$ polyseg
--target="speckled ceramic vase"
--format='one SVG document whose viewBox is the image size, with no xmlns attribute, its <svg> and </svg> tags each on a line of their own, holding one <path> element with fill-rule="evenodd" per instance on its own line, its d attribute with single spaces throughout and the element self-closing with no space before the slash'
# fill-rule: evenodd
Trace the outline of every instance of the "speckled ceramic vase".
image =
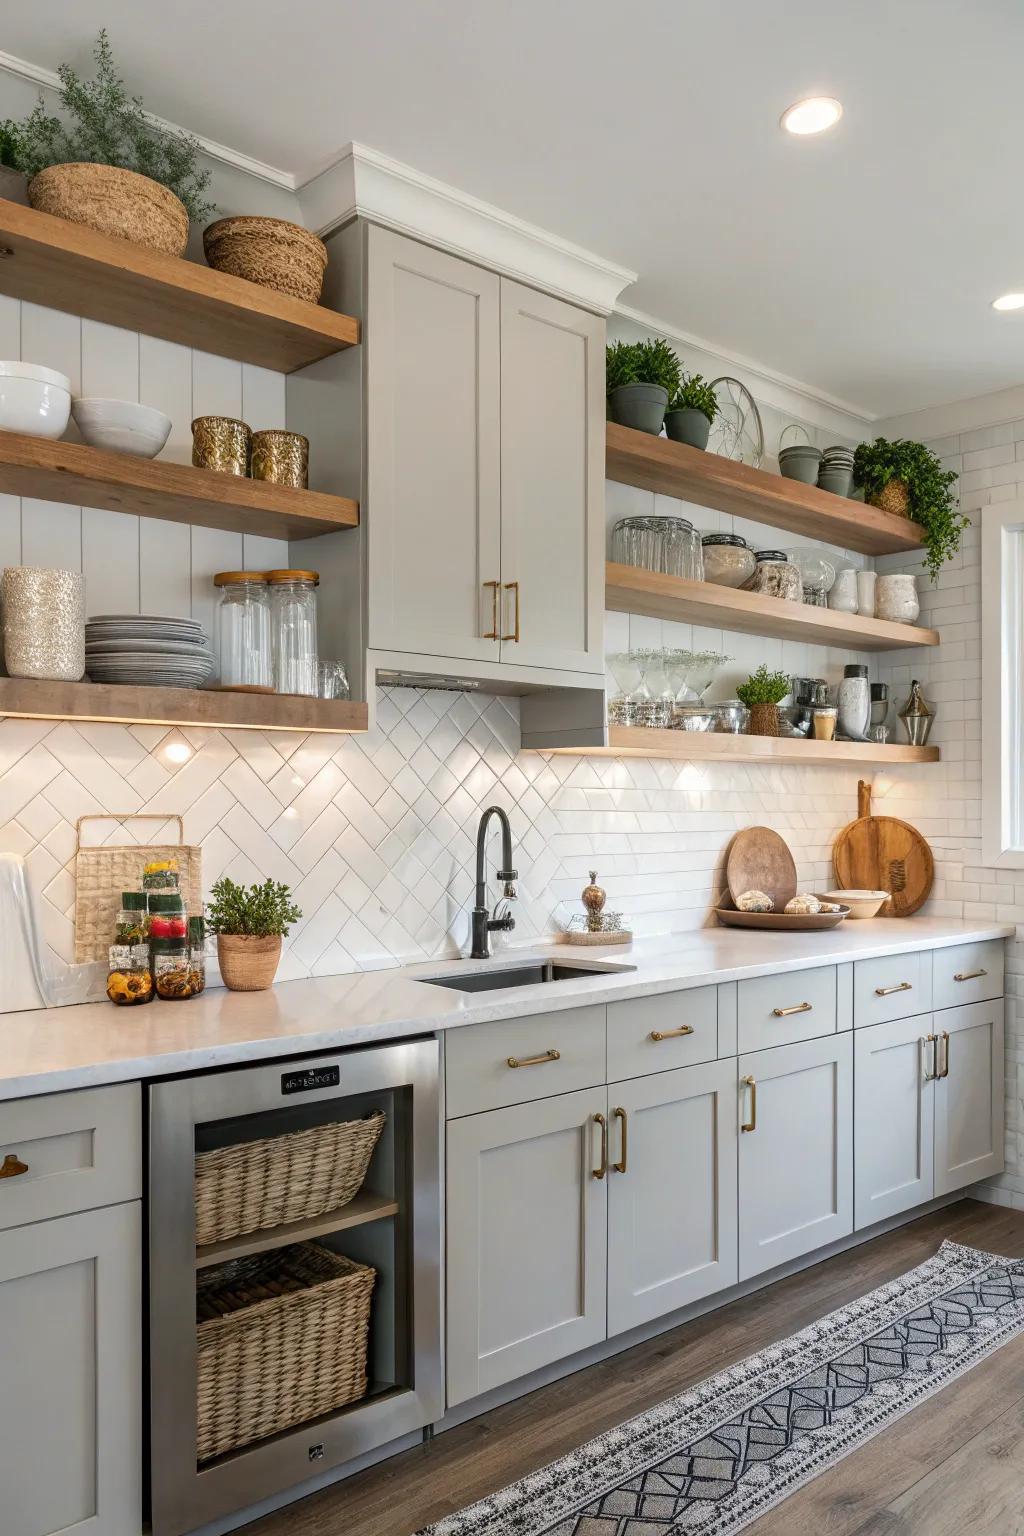
<svg viewBox="0 0 1024 1536">
<path fill-rule="evenodd" d="M 5 569 L 0 580 L 0 615 L 2 619 L 5 667 L 11 677 L 71 681 L 79 681 L 85 673 L 85 583 L 83 575 L 76 571 L 18 566 Z"/>
</svg>

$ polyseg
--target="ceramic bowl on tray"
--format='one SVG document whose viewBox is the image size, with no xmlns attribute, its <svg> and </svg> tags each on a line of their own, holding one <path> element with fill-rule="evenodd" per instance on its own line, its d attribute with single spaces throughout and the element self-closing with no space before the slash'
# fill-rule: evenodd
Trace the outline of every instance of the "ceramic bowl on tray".
<svg viewBox="0 0 1024 1536">
<path fill-rule="evenodd" d="M 821 899 L 846 904 L 853 919 L 875 917 L 882 907 L 890 898 L 890 894 L 884 891 L 858 890 L 837 890 L 823 893 Z"/>
<path fill-rule="evenodd" d="M 53 439 L 60 438 L 67 427 L 71 405 L 71 382 L 68 377 L 54 370 L 32 364 L 12 361 L 0 361 L 0 430 L 23 433 Z"/>
<path fill-rule="evenodd" d="M 139 403 L 112 399 L 75 397 L 71 407 L 71 413 L 86 443 L 94 447 L 152 459 L 163 449 L 171 429 L 171 419 L 159 410 Z"/>
</svg>

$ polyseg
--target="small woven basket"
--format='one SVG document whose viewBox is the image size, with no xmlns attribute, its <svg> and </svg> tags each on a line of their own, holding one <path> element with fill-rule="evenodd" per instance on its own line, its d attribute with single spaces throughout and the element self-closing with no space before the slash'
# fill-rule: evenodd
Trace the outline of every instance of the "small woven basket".
<svg viewBox="0 0 1024 1536">
<path fill-rule="evenodd" d="M 201 1462 L 339 1409 L 364 1397 L 367 1390 L 367 1349 L 371 1301 L 376 1271 L 311 1242 L 269 1251 L 202 1272 L 197 1276 L 197 1458 Z"/>
<path fill-rule="evenodd" d="M 205 257 L 211 267 L 314 304 L 319 301 L 328 257 L 326 246 L 311 231 L 287 221 L 255 216 L 238 216 L 217 220 L 203 231 Z"/>
<path fill-rule="evenodd" d="M 348 1205 L 362 1187 L 370 1161 L 385 1124 L 386 1114 L 377 1110 L 364 1119 L 331 1123 L 276 1137 L 240 1143 L 196 1155 L 195 1161 L 196 1244 L 204 1245 L 289 1222 L 312 1218 Z"/>
<path fill-rule="evenodd" d="M 748 734 L 757 736 L 770 737 L 778 737 L 780 733 L 779 722 L 779 713 L 777 704 L 764 702 L 751 705 Z"/>
<path fill-rule="evenodd" d="M 188 243 L 189 217 L 184 205 L 169 189 L 151 178 L 123 168 L 91 163 L 67 163 L 44 168 L 28 184 L 28 198 L 32 207 L 45 213 L 88 226 L 105 234 L 182 257 Z"/>
<path fill-rule="evenodd" d="M 888 482 L 879 493 L 870 499 L 870 504 L 896 516 L 909 517 L 909 492 L 905 481 L 894 479 Z"/>
</svg>

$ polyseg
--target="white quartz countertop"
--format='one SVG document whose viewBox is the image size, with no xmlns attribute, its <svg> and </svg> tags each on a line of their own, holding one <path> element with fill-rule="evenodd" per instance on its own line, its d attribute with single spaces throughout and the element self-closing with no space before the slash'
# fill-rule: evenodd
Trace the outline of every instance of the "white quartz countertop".
<svg viewBox="0 0 1024 1536">
<path fill-rule="evenodd" d="M 240 993 L 210 988 L 198 999 L 123 1009 L 105 1002 L 0 1015 L 0 1100 L 174 1074 L 431 1033 L 460 1026 L 770 974 L 1013 935 L 1012 926 L 926 917 L 847 921 L 834 930 L 793 934 L 717 927 L 619 946 L 589 948 L 565 945 L 503 950 L 487 961 L 447 960 L 384 970 L 286 982 L 264 992 Z M 456 976 L 540 961 L 601 968 L 603 974 L 471 994 L 423 984 L 423 976 Z"/>
</svg>

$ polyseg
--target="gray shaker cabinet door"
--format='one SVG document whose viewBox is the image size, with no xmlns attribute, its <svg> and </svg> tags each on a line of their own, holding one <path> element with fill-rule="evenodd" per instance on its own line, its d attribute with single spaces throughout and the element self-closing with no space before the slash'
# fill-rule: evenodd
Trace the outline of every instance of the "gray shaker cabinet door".
<svg viewBox="0 0 1024 1536">
<path fill-rule="evenodd" d="M 388 231 L 369 229 L 366 344 L 367 416 L 367 519 L 369 535 L 369 644 L 375 649 L 463 659 L 499 660 L 498 630 L 500 491 L 499 279 L 496 275 Z"/>
</svg>

